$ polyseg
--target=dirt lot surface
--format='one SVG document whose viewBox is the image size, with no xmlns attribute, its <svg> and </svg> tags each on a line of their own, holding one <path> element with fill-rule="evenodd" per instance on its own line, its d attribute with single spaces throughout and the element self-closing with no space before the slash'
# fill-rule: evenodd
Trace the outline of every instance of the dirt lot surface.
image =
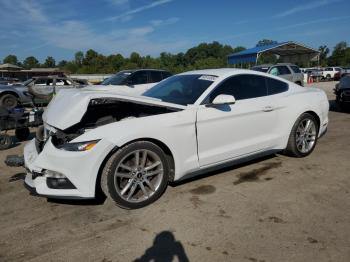
<svg viewBox="0 0 350 262">
<path fill-rule="evenodd" d="M 250 261 L 254 262 L 283 261 L 350 261 L 350 114 L 338 111 L 331 100 L 330 124 L 328 133 L 319 142 L 313 154 L 303 159 L 296 159 L 278 155 L 258 160 L 248 164 L 229 168 L 190 182 L 168 188 L 163 197 L 151 206 L 135 211 L 126 211 L 115 206 L 107 200 L 103 203 L 92 201 L 49 201 L 45 198 L 31 196 L 23 186 L 24 170 L 20 168 L 7 168 L 3 162 L 7 154 L 22 153 L 23 143 L 0 153 L 0 261 L 153 261 L 187 261 Z M 334 86 L 334 82 L 315 84 L 327 91 L 330 100 L 334 99 L 331 91 Z"/>
</svg>

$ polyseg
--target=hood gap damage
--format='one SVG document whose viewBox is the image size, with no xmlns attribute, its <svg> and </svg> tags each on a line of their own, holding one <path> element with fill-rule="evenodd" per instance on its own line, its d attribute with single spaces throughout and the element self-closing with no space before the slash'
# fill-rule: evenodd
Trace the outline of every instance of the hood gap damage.
<svg viewBox="0 0 350 262">
<path fill-rule="evenodd" d="M 139 102 L 121 100 L 110 98 L 97 98 L 90 101 L 86 111 L 80 121 L 64 130 L 58 130 L 52 135 L 52 141 L 55 146 L 59 146 L 70 141 L 83 134 L 90 129 L 92 129 L 115 122 L 124 121 L 130 119 L 150 116 L 181 111 L 183 109 L 169 107 L 161 105 L 156 105 Z"/>
</svg>

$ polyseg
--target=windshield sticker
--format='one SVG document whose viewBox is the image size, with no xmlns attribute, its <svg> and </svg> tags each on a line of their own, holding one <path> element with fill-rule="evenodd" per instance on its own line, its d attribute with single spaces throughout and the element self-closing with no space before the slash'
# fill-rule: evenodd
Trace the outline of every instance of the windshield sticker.
<svg viewBox="0 0 350 262">
<path fill-rule="evenodd" d="M 197 79 L 201 80 L 214 81 L 217 79 L 217 76 L 209 75 L 203 75 L 199 78 Z"/>
</svg>

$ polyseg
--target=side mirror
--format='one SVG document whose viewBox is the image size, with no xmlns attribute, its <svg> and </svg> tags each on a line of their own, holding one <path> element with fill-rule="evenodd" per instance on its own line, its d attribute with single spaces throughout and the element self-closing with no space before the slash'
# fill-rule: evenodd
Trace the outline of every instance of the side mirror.
<svg viewBox="0 0 350 262">
<path fill-rule="evenodd" d="M 234 97 L 235 96 L 229 95 L 221 94 L 216 97 L 215 98 L 211 104 L 212 105 L 227 105 L 234 104 L 236 101 Z"/>
</svg>

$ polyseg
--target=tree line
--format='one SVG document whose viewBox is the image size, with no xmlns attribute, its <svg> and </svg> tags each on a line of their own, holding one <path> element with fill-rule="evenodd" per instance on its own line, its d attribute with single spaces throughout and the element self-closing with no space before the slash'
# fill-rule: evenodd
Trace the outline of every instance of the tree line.
<svg viewBox="0 0 350 262">
<path fill-rule="evenodd" d="M 81 51 L 76 52 L 72 61 L 62 60 L 57 63 L 53 57 L 49 56 L 45 59 L 44 63 L 40 63 L 34 56 L 30 56 L 21 61 L 18 60 L 16 55 L 8 55 L 3 59 L 3 63 L 8 63 L 20 66 L 27 69 L 43 67 L 44 68 L 52 68 L 57 67 L 68 73 L 78 74 L 101 73 L 114 73 L 121 70 L 141 68 L 159 68 L 166 69 L 174 73 L 179 73 L 185 71 L 199 69 L 227 67 L 227 56 L 231 54 L 239 52 L 247 48 L 241 46 L 235 47 L 228 45 L 224 45 L 215 41 L 211 43 L 202 43 L 183 52 L 175 54 L 164 52 L 160 53 L 159 57 L 142 56 L 136 52 L 131 53 L 129 57 L 125 57 L 120 54 L 113 54 L 106 56 L 90 49 L 84 53 Z M 320 66 L 350 66 L 350 48 L 345 41 L 337 43 L 331 54 L 329 48 L 324 45 L 319 47 L 320 55 Z M 258 63 L 275 63 L 279 60 L 273 55 L 261 55 L 259 59 Z M 257 43 L 257 46 L 267 45 L 277 42 L 272 40 L 264 39 Z M 311 65 L 298 64 L 302 67 L 306 67 Z"/>
</svg>

